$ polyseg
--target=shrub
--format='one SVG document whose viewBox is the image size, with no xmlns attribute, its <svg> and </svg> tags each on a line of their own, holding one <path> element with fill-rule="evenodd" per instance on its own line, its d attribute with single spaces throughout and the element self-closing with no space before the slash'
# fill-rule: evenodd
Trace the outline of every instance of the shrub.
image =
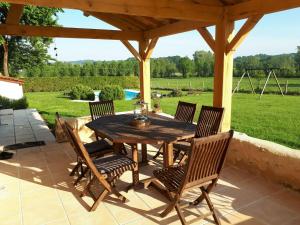
<svg viewBox="0 0 300 225">
<path fill-rule="evenodd" d="M 93 90 L 90 87 L 82 85 L 83 84 L 78 84 L 71 88 L 69 95 L 71 99 L 82 100 L 93 100 L 95 99 L 95 95 Z"/>
<path fill-rule="evenodd" d="M 179 97 L 183 96 L 183 92 L 181 90 L 177 89 L 173 89 L 168 95 L 170 97 Z"/>
<path fill-rule="evenodd" d="M 123 77 L 125 76 L 115 77 L 103 76 L 93 77 L 38 77 L 24 78 L 25 81 L 24 86 L 24 92 L 51 92 L 64 91 L 68 89 L 76 84 L 80 84 L 88 86 L 94 90 L 101 90 L 104 86 L 109 85 L 118 85 L 124 88 L 128 88 L 132 89 L 139 88 L 139 81 L 138 77 Z"/>
<path fill-rule="evenodd" d="M 103 88 L 99 95 L 99 99 L 102 100 L 121 100 L 125 97 L 123 88 L 118 85 L 108 85 L 104 87 Z"/>
<path fill-rule="evenodd" d="M 28 108 L 28 103 L 26 97 L 24 97 L 20 99 L 16 100 L 12 100 L 7 98 L 3 96 L 0 96 L 0 105 L 2 105 L 2 108 L 6 109 L 11 108 L 15 110 L 20 109 L 24 109 Z"/>
</svg>

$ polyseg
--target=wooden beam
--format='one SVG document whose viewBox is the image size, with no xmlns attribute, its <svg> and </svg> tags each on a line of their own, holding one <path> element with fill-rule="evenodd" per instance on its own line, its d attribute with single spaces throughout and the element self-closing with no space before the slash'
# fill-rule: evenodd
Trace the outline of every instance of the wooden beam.
<svg viewBox="0 0 300 225">
<path fill-rule="evenodd" d="M 290 9 L 300 7 L 300 1 L 298 0 L 248 0 L 250 1 L 245 1 L 234 5 L 228 6 L 225 7 L 225 11 L 226 10 L 228 14 L 229 20 L 238 20 L 250 17 L 254 15 L 262 14 L 266 14 L 276 12 Z"/>
<path fill-rule="evenodd" d="M 121 41 L 127 48 L 132 54 L 139 62 L 143 59 L 142 58 L 137 50 L 131 45 L 129 41 L 125 40 L 121 40 Z"/>
<path fill-rule="evenodd" d="M 111 14 L 99 12 L 84 12 L 85 17 L 86 16 L 90 16 L 90 15 L 107 23 L 110 24 L 115 27 L 122 30 L 126 30 L 139 31 L 140 29 L 136 27 L 135 27 L 123 20 L 119 18 L 117 17 L 119 16 L 112 16 Z"/>
<path fill-rule="evenodd" d="M 19 24 L 20 20 L 21 17 L 23 13 L 24 5 L 16 4 L 11 4 L 9 8 L 8 14 L 6 19 L 5 23 L 11 25 L 15 25 Z"/>
<path fill-rule="evenodd" d="M 83 1 L 65 0 L 58 1 L 50 0 L 6 0 L 7 3 L 26 4 L 48 7 L 67 8 L 74 9 L 78 9 L 84 11 L 88 11 L 103 12 L 121 14 L 141 16 L 155 17 L 160 18 L 178 19 L 200 21 L 215 22 L 222 18 L 223 12 L 223 7 L 214 5 L 206 5 L 199 3 L 191 1 L 181 1 L 159 0 L 146 1 L 144 0 L 116 0 L 112 1 L 104 0 L 81 0 Z"/>
<path fill-rule="evenodd" d="M 248 19 L 240 29 L 239 31 L 232 40 L 227 46 L 226 51 L 226 53 L 229 53 L 231 51 L 235 51 L 240 45 L 248 35 L 258 22 L 263 16 L 264 15 L 257 15 L 249 18 Z"/>
<path fill-rule="evenodd" d="M 208 28 L 203 27 L 201 28 L 196 29 L 198 30 L 198 31 L 209 46 L 214 53 L 215 50 L 215 41 L 211 34 L 207 29 Z"/>
<path fill-rule="evenodd" d="M 54 27 L 31 26 L 19 25 L 0 25 L 0 35 L 27 36 L 36 36 L 45 37 L 68 38 L 76 38 L 97 39 L 120 40 L 138 40 L 142 39 L 142 32 L 109 30 L 91 29 L 74 28 Z"/>
<path fill-rule="evenodd" d="M 228 20 L 225 15 L 225 18 L 216 25 L 215 51 L 214 83 L 214 87 L 213 104 L 216 107 L 224 107 L 224 114 L 222 123 L 221 127 L 221 131 L 229 131 L 231 124 L 231 116 L 232 94 L 233 67 L 233 52 L 226 53 L 226 47 L 228 42 L 230 42 L 233 36 L 234 22 Z"/>
<path fill-rule="evenodd" d="M 159 27 L 154 29 L 149 30 L 144 32 L 144 37 L 148 39 L 153 39 L 153 38 L 166 36 L 189 31 L 202 27 L 204 27 L 212 25 L 212 23 L 203 22 L 187 21 L 181 21 L 177 22 Z"/>
<path fill-rule="evenodd" d="M 150 60 L 151 59 L 142 57 L 142 59 L 139 64 L 139 68 L 140 74 L 139 72 L 140 84 L 140 91 L 141 99 L 148 103 L 150 108 L 151 108 L 151 97 L 150 78 Z M 139 41 L 139 54 L 143 56 L 149 47 L 149 40 L 141 40 L 143 41 Z"/>
<path fill-rule="evenodd" d="M 144 59 L 149 59 L 151 56 L 153 52 L 155 47 L 158 40 L 158 38 L 153 38 L 150 42 L 144 55 L 143 56 Z"/>
</svg>

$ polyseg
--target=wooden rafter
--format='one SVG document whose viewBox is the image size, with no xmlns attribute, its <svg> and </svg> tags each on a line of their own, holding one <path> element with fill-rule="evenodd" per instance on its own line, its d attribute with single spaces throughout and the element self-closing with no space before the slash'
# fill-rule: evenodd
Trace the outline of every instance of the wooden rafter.
<svg viewBox="0 0 300 225">
<path fill-rule="evenodd" d="M 202 27 L 197 29 L 198 31 L 209 46 L 213 52 L 214 50 L 215 52 L 215 41 L 213 37 L 209 31 L 208 31 L 206 27 Z"/>
<path fill-rule="evenodd" d="M 240 3 L 225 7 L 228 14 L 228 18 L 231 20 L 237 20 L 246 18 L 259 14 L 266 14 L 290 9 L 300 7 L 300 1 L 298 0 L 250 0 L 248 1 L 242 2 Z"/>
<path fill-rule="evenodd" d="M 120 40 L 141 40 L 143 37 L 142 32 L 126 31 L 111 30 L 89 29 L 75 28 L 53 27 L 30 26 L 18 25 L 0 25 L 0 34 L 3 35 L 26 36 L 37 36 L 46 37 L 69 38 L 78 38 L 97 39 Z"/>
<path fill-rule="evenodd" d="M 148 39 L 152 39 L 153 38 L 166 36 L 174 34 L 188 31 L 196 29 L 200 27 L 203 27 L 211 25 L 212 24 L 202 22 L 188 21 L 181 21 L 177 22 L 166 25 L 153 29 L 149 30 L 144 32 L 144 37 Z"/>
<path fill-rule="evenodd" d="M 138 61 L 141 61 L 142 59 L 138 51 L 131 45 L 129 41 L 125 40 L 121 40 L 121 41 L 127 48 Z"/>
<path fill-rule="evenodd" d="M 226 49 L 227 54 L 228 52 L 236 50 L 248 35 L 258 22 L 263 16 L 264 15 L 257 15 L 247 19 L 247 20 L 235 36 L 227 46 Z"/>
<path fill-rule="evenodd" d="M 47 0 L 5 0 L 9 3 L 24 4 L 28 4 L 40 6 L 51 7 L 78 9 L 84 11 L 88 11 L 103 12 L 121 14 L 152 17 L 154 16 L 158 18 L 168 18 L 199 21 L 215 22 L 222 18 L 223 11 L 223 7 L 219 6 L 209 5 L 204 5 L 190 1 L 181 1 L 159 0 L 146 1 L 144 0 L 118 0 L 114 1 L 100 0 L 84 0 L 80 1 L 68 0 L 59 1 Z"/>
<path fill-rule="evenodd" d="M 85 17 L 86 16 L 90 16 L 90 15 L 107 23 L 121 30 L 128 30 L 137 31 L 142 30 L 138 28 L 134 26 L 133 26 L 125 21 L 121 19 L 116 16 L 112 16 L 111 14 L 98 12 L 84 12 Z"/>
<path fill-rule="evenodd" d="M 20 19 L 23 13 L 24 5 L 16 4 L 11 4 L 11 6 L 10 6 L 8 14 L 5 22 L 6 24 L 15 25 L 19 24 Z"/>
</svg>

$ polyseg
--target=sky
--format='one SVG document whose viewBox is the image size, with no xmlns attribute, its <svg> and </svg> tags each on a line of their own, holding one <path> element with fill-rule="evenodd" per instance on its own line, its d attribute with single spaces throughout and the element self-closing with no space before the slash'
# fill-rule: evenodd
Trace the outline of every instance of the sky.
<svg viewBox="0 0 300 225">
<path fill-rule="evenodd" d="M 259 22 L 236 52 L 234 56 L 244 56 L 258 54 L 262 53 L 271 55 L 296 52 L 296 46 L 300 46 L 300 8 L 295 9 L 272 14 L 265 15 Z M 91 60 L 120 60 L 132 57 L 132 55 L 120 41 L 102 40 L 55 38 L 54 43 L 50 46 L 49 51 L 50 55 L 60 61 Z M 161 57 L 178 55 L 192 57 L 193 53 L 198 50 L 203 50 L 208 51 L 210 49 L 197 31 L 187 32 L 160 38 L 151 57 Z M 116 28 L 91 16 L 86 18 L 81 11 L 73 10 L 66 10 L 58 15 L 59 23 L 65 27 L 69 27 L 101 29 L 116 29 Z M 235 32 L 241 27 L 245 20 L 236 22 Z M 137 47 L 137 42 L 132 42 L 133 46 Z M 214 33 L 214 28 L 210 28 L 210 32 Z M 57 46 L 57 51 L 54 51 L 54 46 Z M 54 55 L 57 52 L 57 57 Z"/>
</svg>

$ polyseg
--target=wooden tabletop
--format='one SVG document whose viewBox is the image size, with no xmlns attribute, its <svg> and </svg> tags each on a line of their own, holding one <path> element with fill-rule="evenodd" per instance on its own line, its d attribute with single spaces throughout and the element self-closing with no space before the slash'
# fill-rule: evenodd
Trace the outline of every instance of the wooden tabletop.
<svg viewBox="0 0 300 225">
<path fill-rule="evenodd" d="M 155 114 L 149 115 L 150 125 L 146 127 L 138 128 L 129 124 L 133 119 L 133 114 L 122 114 L 118 115 L 108 116 L 102 117 L 95 120 L 86 124 L 87 127 L 106 137 L 115 143 L 133 143 L 150 144 L 154 144 L 171 143 L 183 139 L 190 138 L 194 136 L 195 129 L 195 125 L 187 123 L 170 118 Z"/>
</svg>

